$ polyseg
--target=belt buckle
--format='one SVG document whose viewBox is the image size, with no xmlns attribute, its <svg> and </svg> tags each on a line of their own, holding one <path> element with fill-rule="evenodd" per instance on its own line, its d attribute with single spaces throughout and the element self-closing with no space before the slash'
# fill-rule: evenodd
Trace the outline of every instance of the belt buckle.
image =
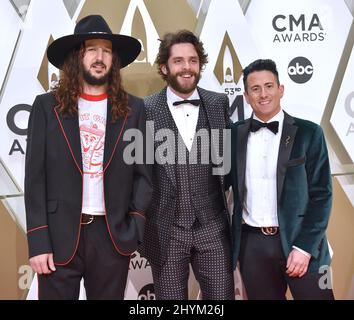
<svg viewBox="0 0 354 320">
<path fill-rule="evenodd" d="M 278 231 L 278 227 L 261 227 L 261 230 L 263 234 L 268 236 L 269 235 L 275 235 Z"/>
<path fill-rule="evenodd" d="M 88 225 L 92 223 L 94 219 L 94 216 L 90 215 L 89 220 L 85 222 L 81 221 L 81 224 L 84 225 Z"/>
</svg>

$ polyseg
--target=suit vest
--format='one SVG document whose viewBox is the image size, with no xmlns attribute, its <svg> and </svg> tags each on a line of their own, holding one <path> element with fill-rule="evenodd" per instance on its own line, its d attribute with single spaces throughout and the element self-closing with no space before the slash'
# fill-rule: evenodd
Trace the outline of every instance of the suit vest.
<svg viewBox="0 0 354 320">
<path fill-rule="evenodd" d="M 204 107 L 200 105 L 195 137 L 190 153 L 185 145 L 181 136 L 178 132 L 177 126 L 174 123 L 175 136 L 178 136 L 175 155 L 176 161 L 177 202 L 176 219 L 176 225 L 189 229 L 197 222 L 203 225 L 214 218 L 220 211 L 224 210 L 224 206 L 218 176 L 212 174 L 210 135 L 210 127 Z"/>
</svg>

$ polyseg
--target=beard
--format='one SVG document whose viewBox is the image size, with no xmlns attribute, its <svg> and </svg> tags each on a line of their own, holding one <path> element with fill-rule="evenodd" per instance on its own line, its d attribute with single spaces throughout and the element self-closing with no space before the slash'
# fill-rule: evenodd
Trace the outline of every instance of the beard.
<svg viewBox="0 0 354 320">
<path fill-rule="evenodd" d="M 84 67 L 83 68 L 83 78 L 86 83 L 93 86 L 99 86 L 106 85 L 110 76 L 112 71 L 111 69 L 105 74 L 99 77 L 94 76 L 90 71 Z M 95 64 L 104 65 L 101 63 L 97 63 Z"/>
<path fill-rule="evenodd" d="M 198 83 L 201 77 L 201 73 L 187 72 L 179 72 L 175 74 L 171 74 L 170 70 L 167 67 L 167 78 L 166 80 L 169 86 L 175 90 L 177 92 L 184 94 L 188 94 L 193 92 L 197 86 Z M 178 78 L 179 76 L 183 76 L 185 74 L 189 74 L 193 76 L 194 76 L 194 81 L 192 84 L 188 85 L 182 85 L 178 82 Z"/>
</svg>

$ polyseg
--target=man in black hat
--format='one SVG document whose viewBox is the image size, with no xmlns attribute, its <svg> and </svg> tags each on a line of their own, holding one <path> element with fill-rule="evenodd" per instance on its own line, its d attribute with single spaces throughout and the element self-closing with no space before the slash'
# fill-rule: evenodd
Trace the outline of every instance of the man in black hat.
<svg viewBox="0 0 354 320">
<path fill-rule="evenodd" d="M 146 165 L 129 161 L 123 157 L 125 147 L 134 142 L 124 141 L 123 136 L 127 129 L 138 129 L 144 136 L 146 123 L 143 100 L 125 93 L 121 83 L 120 69 L 133 62 L 140 52 L 140 42 L 132 37 L 113 34 L 102 16 L 92 15 L 84 18 L 77 23 L 74 34 L 57 39 L 48 48 L 47 55 L 50 62 L 61 70 L 60 80 L 52 92 L 36 96 L 29 119 L 26 158 L 25 185 L 25 199 L 30 263 L 34 271 L 38 273 L 39 288 L 38 299 L 77 299 L 79 295 L 80 281 L 84 278 L 87 299 L 123 299 L 131 254 L 136 250 L 138 242 L 142 240 L 145 218 L 144 214 L 150 201 L 152 191 L 150 169 Z M 135 141 L 137 149 L 142 147 L 142 141 Z"/>
</svg>

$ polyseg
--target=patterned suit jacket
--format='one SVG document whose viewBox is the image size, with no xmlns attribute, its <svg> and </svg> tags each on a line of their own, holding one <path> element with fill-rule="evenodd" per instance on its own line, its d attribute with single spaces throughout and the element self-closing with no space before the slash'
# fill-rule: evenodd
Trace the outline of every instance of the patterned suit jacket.
<svg viewBox="0 0 354 320">
<path fill-rule="evenodd" d="M 156 134 L 162 130 L 167 129 L 171 130 L 174 125 L 172 116 L 168 108 L 166 92 L 166 87 L 163 90 L 145 98 L 146 113 L 150 128 L 154 138 L 154 146 L 155 162 L 153 166 L 153 194 L 150 206 L 146 213 L 146 219 L 143 247 L 139 249 L 143 255 L 152 263 L 160 265 L 166 261 L 167 257 L 167 251 L 169 244 L 171 226 L 174 225 L 177 202 L 176 164 L 172 163 L 166 163 L 162 164 L 155 160 L 158 152 L 155 152 L 162 143 L 169 143 L 169 141 L 158 141 Z M 215 137 L 221 147 L 227 135 L 223 130 L 230 127 L 230 122 L 228 112 L 229 105 L 227 95 L 209 91 L 198 87 L 198 91 L 202 104 L 206 111 L 208 121 L 211 129 L 217 129 L 220 133 L 219 137 Z M 226 200 L 224 193 L 225 187 L 224 175 L 219 175 L 219 183 L 222 193 L 225 210 L 223 211 L 230 224 Z M 213 149 L 213 145 L 218 144 L 210 138 L 212 145 L 211 152 L 219 152 Z M 229 158 L 227 154 L 223 157 Z M 173 149 L 175 146 L 169 145 Z M 226 148 L 228 152 L 230 148 Z"/>
</svg>

